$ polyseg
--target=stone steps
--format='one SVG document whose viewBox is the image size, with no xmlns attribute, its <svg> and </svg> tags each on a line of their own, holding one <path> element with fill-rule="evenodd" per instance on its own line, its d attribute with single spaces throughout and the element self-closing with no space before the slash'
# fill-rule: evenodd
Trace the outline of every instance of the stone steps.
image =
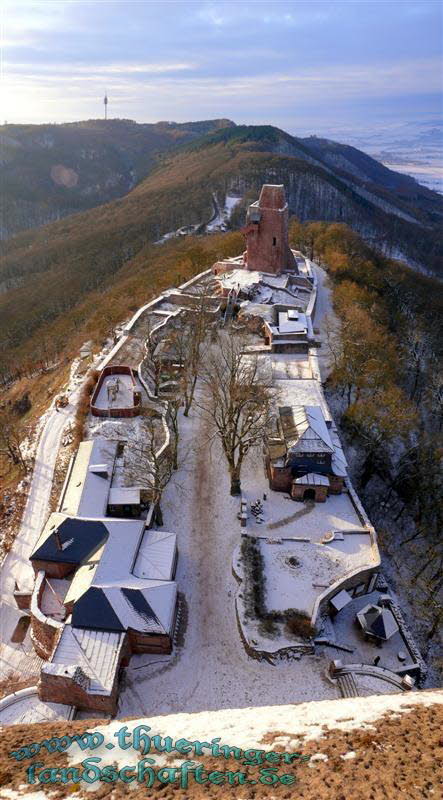
<svg viewBox="0 0 443 800">
<path fill-rule="evenodd" d="M 355 681 L 354 676 L 350 673 L 345 673 L 338 676 L 337 682 L 341 693 L 343 698 L 350 697 L 358 697 L 359 693 Z"/>
</svg>

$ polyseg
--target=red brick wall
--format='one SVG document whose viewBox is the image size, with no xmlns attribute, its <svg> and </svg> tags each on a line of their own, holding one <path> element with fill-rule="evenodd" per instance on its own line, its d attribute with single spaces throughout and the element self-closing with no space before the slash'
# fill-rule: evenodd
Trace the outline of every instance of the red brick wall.
<svg viewBox="0 0 443 800">
<path fill-rule="evenodd" d="M 132 368 L 126 365 L 121 366 L 117 365 L 111 365 L 104 368 L 101 373 L 91 399 L 90 407 L 92 415 L 100 417 L 125 418 L 131 418 L 139 415 L 141 411 L 141 395 L 135 391 L 137 385 L 135 380 L 134 371 Z M 126 408 L 113 408 L 109 409 L 99 408 L 95 406 L 96 401 L 100 392 L 102 384 L 106 376 L 119 374 L 126 374 L 131 376 L 134 389 L 134 406 Z"/>
<path fill-rule="evenodd" d="M 69 677 L 65 677 L 57 675 L 52 675 L 42 672 L 38 684 L 38 694 L 41 701 L 68 704 L 83 710 L 92 710 L 114 715 L 117 708 L 118 677 L 116 673 L 113 689 L 110 695 L 98 695 L 90 694 L 80 686 L 72 681 Z"/>
<path fill-rule="evenodd" d="M 172 650 L 172 645 L 170 637 L 167 635 L 158 635 L 137 633 L 133 631 L 129 631 L 128 634 L 132 653 L 162 653 L 169 654 Z"/>
<path fill-rule="evenodd" d="M 329 475 L 330 486 L 329 491 L 330 494 L 341 494 L 343 487 L 343 478 L 341 477 Z"/>
<path fill-rule="evenodd" d="M 40 571 L 44 571 L 48 577 L 59 578 L 64 578 L 77 569 L 77 565 L 48 562 L 37 560 L 32 560 L 32 564 L 34 571 L 36 574 Z"/>
<path fill-rule="evenodd" d="M 290 467 L 284 468 L 274 467 L 268 460 L 267 469 L 270 486 L 273 489 L 277 491 L 285 491 L 290 492 L 293 478 L 291 469 Z"/>
<path fill-rule="evenodd" d="M 315 502 L 325 502 L 327 498 L 328 494 L 328 487 L 325 486 L 309 487 L 294 483 L 291 489 L 291 497 L 295 500 L 303 500 L 305 491 L 308 489 L 313 488 L 315 492 Z"/>
<path fill-rule="evenodd" d="M 247 269 L 276 273 L 289 268 L 295 268 L 295 261 L 288 243 L 288 208 L 272 208 L 260 206 L 261 217 L 259 223 L 250 223 L 245 230 L 247 246 Z M 279 202 L 284 203 L 284 191 Z M 259 201 L 262 202 L 262 195 Z"/>
</svg>

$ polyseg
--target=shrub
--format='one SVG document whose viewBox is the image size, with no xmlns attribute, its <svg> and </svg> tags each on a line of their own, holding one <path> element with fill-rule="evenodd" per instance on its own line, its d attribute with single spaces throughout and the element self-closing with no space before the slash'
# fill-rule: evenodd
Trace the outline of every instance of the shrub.
<svg viewBox="0 0 443 800">
<path fill-rule="evenodd" d="M 265 617 L 258 625 L 258 632 L 263 636 L 269 638 L 273 638 L 278 631 L 278 629 L 273 619 L 269 617 Z"/>
<path fill-rule="evenodd" d="M 265 584 L 265 580 L 263 568 L 263 558 L 256 540 L 248 536 L 242 537 L 241 548 L 241 553 L 245 575 L 244 605 L 247 616 L 251 616 L 263 617 L 265 613 L 264 606 Z"/>
<path fill-rule="evenodd" d="M 23 395 L 14 402 L 12 407 L 14 412 L 15 413 L 20 416 L 24 415 L 28 411 L 30 410 L 32 405 L 30 397 L 29 392 L 25 392 Z"/>
<path fill-rule="evenodd" d="M 92 395 L 99 377 L 100 372 L 94 369 L 88 373 L 81 389 L 75 415 L 73 430 L 73 443 L 75 447 L 78 447 L 83 438 L 85 420 L 90 408 L 90 399 Z"/>
<path fill-rule="evenodd" d="M 295 609 L 289 609 L 285 612 L 286 622 L 285 629 L 287 633 L 297 636 L 304 639 L 310 639 L 316 635 L 316 629 L 311 624 L 309 615 L 305 612 Z"/>
</svg>

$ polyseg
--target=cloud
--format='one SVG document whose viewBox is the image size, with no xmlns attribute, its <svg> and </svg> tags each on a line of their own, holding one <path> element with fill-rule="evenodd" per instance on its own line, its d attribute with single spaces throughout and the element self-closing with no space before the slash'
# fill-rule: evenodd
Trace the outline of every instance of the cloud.
<svg viewBox="0 0 443 800">
<path fill-rule="evenodd" d="M 97 77 L 109 75 L 130 75 L 134 74 L 155 75 L 188 71 L 195 69 L 195 64 L 189 63 L 129 63 L 123 62 L 119 64 L 69 64 L 63 63 L 39 64 L 26 62 L 12 63 L 5 61 L 3 66 L 12 73 L 25 74 L 38 78 L 39 75 L 52 74 L 56 80 L 58 75 L 68 74 L 72 77 L 76 75 L 87 75 L 89 79 L 93 76 Z"/>
<path fill-rule="evenodd" d="M 101 110 L 102 87 L 106 85 L 111 115 L 134 117 L 146 122 L 148 109 L 150 122 L 160 118 L 173 119 L 186 119 L 204 116 L 230 116 L 239 121 L 245 120 L 273 122 L 291 114 L 294 108 L 302 109 L 304 114 L 336 104 L 353 102 L 361 105 L 362 97 L 367 104 L 392 98 L 420 96 L 425 85 L 428 93 L 438 92 L 440 85 L 438 62 L 434 58 L 383 65 L 369 71 L 364 64 L 356 64 L 345 68 L 295 70 L 279 73 L 219 78 L 186 73 L 193 68 L 193 64 L 132 64 L 132 69 L 126 69 L 124 65 L 82 66 L 72 69 L 60 64 L 54 69 L 31 70 L 29 65 L 25 65 L 7 80 L 10 107 L 5 116 L 11 120 L 18 97 L 28 113 L 45 114 L 50 119 L 84 118 Z M 69 91 L 66 97 L 66 76 L 69 71 Z M 150 73 L 150 81 L 143 80 Z"/>
<path fill-rule="evenodd" d="M 424 0 L 371 2 L 350 0 L 298 2 L 242 0 L 228 2 L 105 0 L 5 0 L 4 25 L 5 48 L 3 82 L 7 102 L 4 114 L 11 120 L 81 119 L 98 113 L 105 86 L 110 97 L 110 113 L 145 120 L 223 116 L 250 121 L 277 121 L 296 113 L 307 115 L 335 114 L 334 103 L 368 109 L 368 113 L 390 98 L 411 98 L 411 112 L 440 88 L 441 49 L 437 5 Z M 423 7 L 427 13 L 414 13 Z"/>
</svg>

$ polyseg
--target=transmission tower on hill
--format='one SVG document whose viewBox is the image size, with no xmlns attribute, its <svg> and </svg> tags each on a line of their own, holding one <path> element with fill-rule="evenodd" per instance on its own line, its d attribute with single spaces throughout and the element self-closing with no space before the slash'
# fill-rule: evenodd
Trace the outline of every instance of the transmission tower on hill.
<svg viewBox="0 0 443 800">
<path fill-rule="evenodd" d="M 106 91 L 105 92 L 104 100 L 105 116 L 105 120 L 107 120 L 107 113 L 108 99 Z"/>
</svg>

